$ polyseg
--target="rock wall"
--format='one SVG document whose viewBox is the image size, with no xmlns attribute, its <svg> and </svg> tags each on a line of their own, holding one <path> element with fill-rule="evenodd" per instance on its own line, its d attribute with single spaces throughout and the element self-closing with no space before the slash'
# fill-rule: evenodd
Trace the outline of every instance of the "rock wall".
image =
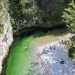
<svg viewBox="0 0 75 75">
<path fill-rule="evenodd" d="M 7 56 L 9 49 L 9 48 L 11 45 L 13 41 L 13 36 L 12 27 L 10 22 L 10 18 L 8 13 L 7 11 L 5 15 L 4 13 L 3 20 L 3 22 L 2 23 L 4 27 L 3 32 L 0 36 L 0 74 L 2 70 L 2 66 L 4 58 Z"/>
</svg>

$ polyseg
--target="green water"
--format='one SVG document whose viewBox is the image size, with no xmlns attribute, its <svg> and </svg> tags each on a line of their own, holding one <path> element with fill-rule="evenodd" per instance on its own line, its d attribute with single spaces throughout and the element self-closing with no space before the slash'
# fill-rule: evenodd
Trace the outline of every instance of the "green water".
<svg viewBox="0 0 75 75">
<path fill-rule="evenodd" d="M 34 38 L 33 37 L 29 37 L 27 38 L 25 37 L 17 41 L 15 45 L 12 47 L 12 51 L 11 51 L 7 65 L 6 75 L 26 75 L 30 66 L 30 65 L 34 58 L 32 57 L 34 57 L 33 54 L 33 49 L 30 48 L 30 44 L 31 45 Z"/>
<path fill-rule="evenodd" d="M 37 69 L 37 67 L 32 67 L 33 65 L 30 63 L 34 63 L 35 57 L 34 53 L 35 54 L 34 52 L 36 51 L 34 42 L 37 42 L 35 41 L 41 38 L 42 39 L 46 36 L 52 36 L 50 37 L 48 38 L 52 38 L 53 35 L 55 37 L 62 35 L 61 36 L 66 34 L 67 32 L 63 30 L 59 31 L 61 30 L 54 30 L 56 31 L 51 31 L 47 33 L 38 33 L 31 36 L 22 38 L 14 42 L 16 43 L 12 46 L 10 55 L 9 56 L 7 64 L 6 75 L 38 75 L 40 74 L 35 74 L 36 70 L 35 72 L 35 68 Z M 46 40 L 48 39 L 43 39 Z M 32 49 L 33 48 L 35 49 Z"/>
</svg>

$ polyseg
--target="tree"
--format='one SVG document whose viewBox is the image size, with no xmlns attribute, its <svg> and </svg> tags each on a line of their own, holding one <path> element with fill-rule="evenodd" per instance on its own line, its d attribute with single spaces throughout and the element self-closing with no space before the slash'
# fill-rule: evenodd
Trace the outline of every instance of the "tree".
<svg viewBox="0 0 75 75">
<path fill-rule="evenodd" d="M 69 29 L 69 30 L 71 33 L 75 33 L 75 5 L 73 0 L 72 0 L 71 4 L 70 2 L 68 9 L 67 7 L 63 13 L 63 16 L 62 16 L 64 20 L 64 21 Z"/>
<path fill-rule="evenodd" d="M 75 58 L 75 4 L 74 0 L 72 0 L 71 3 L 70 2 L 68 9 L 67 7 L 63 13 L 63 16 L 62 16 L 64 20 L 64 21 L 66 24 L 70 33 L 74 34 L 71 39 L 71 40 L 70 44 L 71 42 L 69 49 L 69 55 L 71 58 Z"/>
</svg>

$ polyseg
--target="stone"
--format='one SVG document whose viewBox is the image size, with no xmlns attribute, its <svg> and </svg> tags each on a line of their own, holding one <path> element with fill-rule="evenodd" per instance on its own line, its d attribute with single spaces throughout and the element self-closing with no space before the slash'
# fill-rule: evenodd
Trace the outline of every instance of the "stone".
<svg viewBox="0 0 75 75">
<path fill-rule="evenodd" d="M 0 56 L 4 55 L 3 54 L 3 50 L 4 49 L 0 48 Z"/>
<path fill-rule="evenodd" d="M 3 66 L 2 68 L 2 66 L 4 59 L 8 54 L 9 48 L 12 44 L 13 40 L 13 34 L 12 27 L 10 21 L 9 13 L 6 11 L 7 15 L 4 15 L 3 20 L 3 24 L 4 28 L 3 32 L 0 37 L 0 74 L 2 71 Z M 5 21 L 5 19 L 6 19 L 6 20 Z"/>
</svg>

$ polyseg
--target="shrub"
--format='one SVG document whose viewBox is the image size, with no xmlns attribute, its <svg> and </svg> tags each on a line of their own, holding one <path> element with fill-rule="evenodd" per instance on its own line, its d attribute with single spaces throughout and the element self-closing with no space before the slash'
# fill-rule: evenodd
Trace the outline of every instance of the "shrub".
<svg viewBox="0 0 75 75">
<path fill-rule="evenodd" d="M 69 49 L 69 53 L 68 54 L 70 58 L 74 59 L 75 57 L 75 47 L 72 45 Z"/>
<path fill-rule="evenodd" d="M 72 36 L 71 41 L 71 42 L 72 43 L 68 44 L 69 52 L 69 57 L 74 58 L 75 58 L 75 6 L 74 0 L 72 0 L 71 3 L 70 2 L 68 9 L 67 7 L 63 13 L 63 16 L 62 16 L 64 20 L 64 22 L 65 22 L 67 26 L 69 31 L 70 31 L 70 33 L 74 34 L 74 36 Z"/>
<path fill-rule="evenodd" d="M 3 4 L 1 1 L 0 6 L 0 33 L 4 32 L 3 31 L 3 25 L 2 25 L 4 12 L 3 7 L 2 3 Z"/>
<path fill-rule="evenodd" d="M 75 33 L 75 7 L 74 0 L 72 0 L 72 1 L 69 5 L 69 7 L 64 10 L 63 14 L 62 18 L 63 16 L 64 21 L 66 24 L 68 28 L 71 33 Z"/>
</svg>

